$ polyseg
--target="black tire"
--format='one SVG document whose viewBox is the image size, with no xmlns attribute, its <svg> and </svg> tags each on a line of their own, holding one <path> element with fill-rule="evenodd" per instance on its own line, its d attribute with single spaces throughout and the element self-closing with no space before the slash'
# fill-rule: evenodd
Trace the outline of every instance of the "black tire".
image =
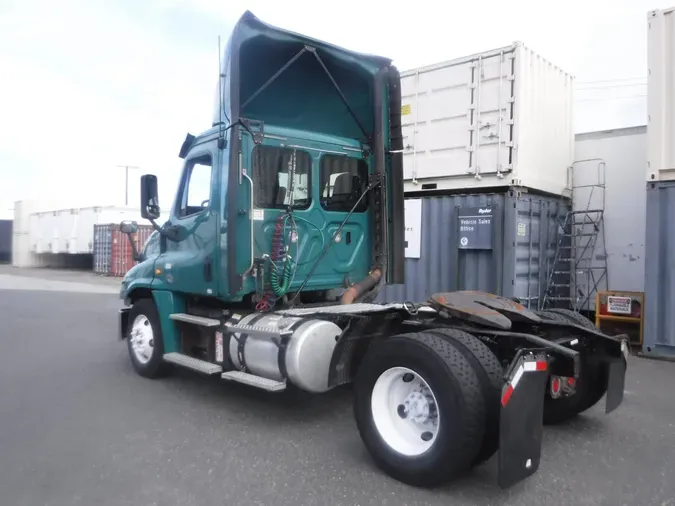
<svg viewBox="0 0 675 506">
<path fill-rule="evenodd" d="M 556 312 L 549 310 L 543 310 L 541 311 L 536 311 L 536 314 L 541 318 L 545 320 L 554 321 L 556 322 L 567 323 L 568 319 L 564 317 L 560 314 Z"/>
<path fill-rule="evenodd" d="M 160 325 L 158 312 L 153 300 L 144 298 L 134 302 L 129 314 L 129 324 L 126 341 L 131 361 L 134 368 L 139 375 L 148 378 L 155 378 L 163 376 L 166 371 L 166 365 L 163 359 L 163 338 Z M 144 317 L 152 330 L 152 352 L 148 361 L 144 363 L 140 361 L 133 349 L 131 332 L 135 321 L 140 317 Z"/>
<path fill-rule="evenodd" d="M 482 444 L 485 430 L 485 411 L 480 382 L 473 367 L 458 348 L 455 342 L 430 333 L 421 332 L 395 336 L 376 344 L 367 352 L 359 369 L 354 388 L 354 415 L 360 435 L 376 464 L 393 478 L 410 485 L 432 487 L 450 480 L 469 470 Z M 383 373 L 394 367 L 405 367 L 413 371 L 425 380 L 435 397 L 440 420 L 435 441 L 424 453 L 414 456 L 407 456 L 394 450 L 383 438 L 376 427 L 372 410 L 372 393 L 376 382 Z"/>
<path fill-rule="evenodd" d="M 608 371 L 606 364 L 596 360 L 589 358 L 586 364 L 587 377 L 589 378 L 586 385 L 585 399 L 581 407 L 580 413 L 592 407 L 599 402 L 606 393 L 607 389 Z M 592 330 L 597 330 L 596 326 L 591 320 L 577 312 L 566 309 L 556 309 L 549 309 L 549 312 L 555 313 L 571 322 Z"/>
<path fill-rule="evenodd" d="M 595 324 L 591 320 L 579 313 L 568 309 L 556 308 L 552 308 L 545 311 L 546 313 L 559 315 L 564 320 L 592 330 L 597 330 Z"/>
<path fill-rule="evenodd" d="M 483 443 L 472 463 L 475 466 L 487 461 L 497 451 L 499 444 L 499 426 L 501 389 L 504 383 L 503 378 L 504 370 L 496 356 L 481 340 L 466 332 L 455 329 L 433 329 L 432 333 L 439 335 L 451 340 L 462 353 L 472 366 L 480 382 L 485 406 L 486 419 Z"/>
<path fill-rule="evenodd" d="M 607 369 L 604 364 L 587 356 L 582 362 L 580 374 L 576 384 L 576 391 L 574 395 L 558 399 L 551 398 L 548 392 L 548 384 L 544 408 L 544 424 L 556 424 L 564 422 L 591 408 L 599 402 L 605 394 L 607 389 Z M 537 313 L 543 318 L 555 321 L 571 323 L 590 329 L 597 329 L 592 321 L 577 312 L 566 309 L 553 308 Z"/>
</svg>

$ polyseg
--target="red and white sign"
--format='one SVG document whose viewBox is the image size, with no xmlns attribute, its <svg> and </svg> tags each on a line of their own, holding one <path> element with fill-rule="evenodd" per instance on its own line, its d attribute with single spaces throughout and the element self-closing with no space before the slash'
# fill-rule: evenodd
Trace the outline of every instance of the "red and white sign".
<svg viewBox="0 0 675 506">
<path fill-rule="evenodd" d="M 626 315 L 631 315 L 632 311 L 632 297 L 611 296 L 607 296 L 607 312 L 610 313 Z"/>
</svg>

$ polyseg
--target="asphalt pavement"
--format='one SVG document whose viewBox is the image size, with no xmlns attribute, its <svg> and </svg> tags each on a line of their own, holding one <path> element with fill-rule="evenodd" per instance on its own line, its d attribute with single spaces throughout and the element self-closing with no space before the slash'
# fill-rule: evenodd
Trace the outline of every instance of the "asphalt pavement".
<svg viewBox="0 0 675 506">
<path fill-rule="evenodd" d="M 72 282 L 2 273 L 0 277 L 0 504 L 9 506 L 130 505 L 397 505 L 598 505 L 663 506 L 675 504 L 675 364 L 635 358 L 630 360 L 624 405 L 607 417 L 599 406 L 569 424 L 545 430 L 541 468 L 536 475 L 506 491 L 497 488 L 495 457 L 460 481 L 438 489 L 420 490 L 394 481 L 375 468 L 361 442 L 352 417 L 350 390 L 343 388 L 324 395 L 270 394 L 181 371 L 159 381 L 137 377 L 129 361 L 125 343 L 117 339 L 116 309 L 121 306 L 113 288 L 82 279 Z"/>
</svg>

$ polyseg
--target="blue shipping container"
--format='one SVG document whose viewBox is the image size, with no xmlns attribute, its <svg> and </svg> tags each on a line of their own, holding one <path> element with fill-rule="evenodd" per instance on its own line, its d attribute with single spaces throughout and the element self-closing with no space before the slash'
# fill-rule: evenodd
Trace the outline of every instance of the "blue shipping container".
<svg viewBox="0 0 675 506">
<path fill-rule="evenodd" d="M 675 235 L 673 231 L 675 220 L 675 182 L 647 183 L 647 207 L 645 229 L 646 234 L 645 251 L 645 292 L 643 354 L 651 356 L 675 357 L 675 315 L 673 311 L 673 302 L 675 298 Z"/>
<path fill-rule="evenodd" d="M 560 224 L 570 207 L 571 201 L 564 197 L 539 195 L 520 188 L 511 188 L 507 192 L 487 194 L 460 194 L 421 198 L 422 206 L 420 258 L 405 258 L 405 284 L 385 286 L 377 298 L 382 302 L 408 300 L 421 303 L 434 293 L 458 290 L 481 290 L 509 297 L 518 297 L 526 307 L 537 309 L 542 303 L 559 238 Z M 467 214 L 482 209 L 491 209 L 491 225 L 484 228 L 489 237 L 466 239 L 466 233 L 461 230 L 460 219 Z M 479 249 L 466 249 L 474 239 Z M 557 283 L 566 283 L 563 279 L 557 279 Z M 566 292 L 559 296 L 569 296 Z"/>
</svg>

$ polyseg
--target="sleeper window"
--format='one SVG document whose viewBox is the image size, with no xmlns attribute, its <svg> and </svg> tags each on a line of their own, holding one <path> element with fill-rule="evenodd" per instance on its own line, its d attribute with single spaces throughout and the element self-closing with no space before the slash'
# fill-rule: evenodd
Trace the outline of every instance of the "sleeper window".
<svg viewBox="0 0 675 506">
<path fill-rule="evenodd" d="M 320 166 L 321 205 L 325 209 L 331 211 L 348 212 L 352 210 L 359 198 L 367 188 L 368 166 L 365 160 L 338 155 L 327 154 L 322 156 Z M 359 203 L 353 212 L 366 212 L 368 205 L 366 196 Z"/>
</svg>

